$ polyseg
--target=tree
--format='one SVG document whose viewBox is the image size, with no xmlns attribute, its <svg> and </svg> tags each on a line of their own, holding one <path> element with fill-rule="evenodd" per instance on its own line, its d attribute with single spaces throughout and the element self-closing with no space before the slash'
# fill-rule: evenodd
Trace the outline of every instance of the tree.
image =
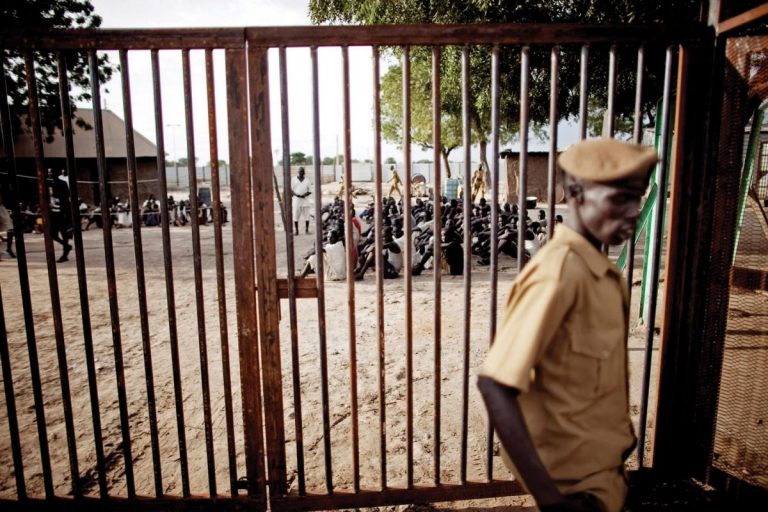
<svg viewBox="0 0 768 512">
<path fill-rule="evenodd" d="M 72 28 L 95 28 L 100 26 L 101 18 L 94 13 L 94 8 L 89 0 L 4 0 L 0 6 L 0 27 L 11 27 L 18 31 Z M 56 54 L 52 52 L 34 52 L 35 70 L 37 80 L 38 98 L 41 124 L 46 142 L 51 142 L 56 129 L 62 129 L 62 119 Z M 22 54 L 15 52 L 2 52 L 2 57 L 14 136 L 18 135 L 22 130 L 31 126 L 28 117 L 28 98 L 24 58 Z M 91 128 L 81 119 L 75 116 L 75 102 L 91 101 L 91 87 L 87 53 L 80 51 L 65 51 L 61 53 L 65 59 L 70 85 L 70 102 L 76 125 L 86 129 Z M 115 70 L 105 54 L 98 58 L 99 83 L 107 83 Z"/>
<path fill-rule="evenodd" d="M 290 155 L 290 161 L 291 165 L 311 165 L 313 161 L 312 155 L 311 157 L 302 152 L 292 152 Z"/>
<path fill-rule="evenodd" d="M 420 64 L 411 66 L 411 140 L 423 150 L 433 149 L 432 120 L 432 94 L 431 67 L 427 61 L 419 60 Z M 394 65 L 383 75 L 381 88 L 382 94 L 381 104 L 382 126 L 382 134 L 385 140 L 396 143 L 402 148 L 402 67 L 399 63 Z M 441 131 L 441 145 L 440 150 L 444 168 L 449 179 L 451 176 L 448 155 L 462 144 L 462 128 L 460 116 L 451 115 L 446 110 L 455 99 L 441 81 L 441 106 L 442 110 Z"/>
<path fill-rule="evenodd" d="M 387 157 L 384 162 L 386 164 L 392 164 L 392 165 L 396 164 L 396 160 L 394 157 L 390 156 L 391 157 Z"/>
<path fill-rule="evenodd" d="M 674 21 L 678 23 L 699 20 L 701 0 L 661 0 L 642 2 L 631 0 L 520 0 L 516 2 L 501 0 L 403 0 L 396 2 L 383 2 L 376 0 L 310 0 L 309 13 L 313 23 L 394 24 L 418 23 L 547 22 L 614 23 L 647 24 Z M 482 161 L 487 169 L 486 149 L 491 130 L 490 121 L 491 96 L 490 79 L 491 49 L 475 46 L 470 49 L 470 96 L 469 114 L 472 130 L 472 142 L 478 144 Z M 500 55 L 500 124 L 500 137 L 503 143 L 513 140 L 519 130 L 520 52 L 517 48 L 503 48 Z M 549 124 L 549 105 L 550 49 L 537 46 L 530 50 L 530 85 L 529 89 L 530 121 L 535 134 L 541 133 Z M 461 126 L 461 48 L 448 46 L 442 50 L 442 130 L 446 136 Z M 410 54 L 413 140 L 417 143 L 424 138 L 419 133 L 421 112 L 431 112 L 431 95 L 423 94 L 430 89 L 431 49 L 414 46 Z M 634 114 L 634 93 L 636 48 L 619 47 L 615 110 L 618 130 L 627 130 Z M 560 119 L 576 118 L 579 108 L 579 67 L 580 51 L 578 47 L 562 47 L 561 52 L 560 85 L 558 108 Z M 663 51 L 649 45 L 646 51 L 643 108 L 646 125 L 654 122 L 656 102 L 663 88 Z M 594 44 L 590 51 L 590 103 L 602 110 L 607 102 L 608 49 Z M 401 81 L 396 79 L 401 73 L 396 64 L 382 77 L 382 127 L 384 131 L 385 105 L 391 105 L 389 137 L 399 131 L 397 106 L 400 102 Z M 599 134 L 603 115 L 594 116 L 589 130 Z M 402 54 L 400 48 L 388 48 L 386 53 L 397 58 Z M 446 137 L 440 142 L 446 146 Z"/>
<path fill-rule="evenodd" d="M 189 162 L 187 157 L 182 157 L 177 160 L 177 165 L 181 167 L 188 167 Z M 195 157 L 195 167 L 199 158 Z"/>
</svg>

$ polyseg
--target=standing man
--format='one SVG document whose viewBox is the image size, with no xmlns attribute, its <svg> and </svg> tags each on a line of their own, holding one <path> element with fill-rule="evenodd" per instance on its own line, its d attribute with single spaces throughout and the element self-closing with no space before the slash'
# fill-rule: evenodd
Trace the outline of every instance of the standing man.
<svg viewBox="0 0 768 512">
<path fill-rule="evenodd" d="M 305 233 L 308 233 L 309 223 L 309 212 L 310 206 L 307 198 L 311 193 L 311 186 L 309 180 L 305 178 L 305 169 L 299 166 L 298 175 L 293 178 L 291 186 L 292 196 L 292 213 L 295 231 L 295 235 L 299 235 L 299 220 L 305 218 Z"/>
<path fill-rule="evenodd" d="M 472 185 L 471 200 L 473 204 L 478 194 L 484 199 L 485 186 L 484 181 L 484 176 L 482 164 L 474 171 L 472 178 Z"/>
<path fill-rule="evenodd" d="M 72 246 L 69 242 L 72 232 L 72 223 L 70 205 L 70 194 L 68 178 L 66 171 L 62 170 L 61 174 L 54 177 L 52 170 L 48 168 L 48 174 L 47 187 L 50 211 L 50 231 L 52 239 L 63 246 L 63 253 L 56 261 L 60 263 L 68 261 L 68 254 L 72 251 Z"/>
<path fill-rule="evenodd" d="M 393 192 L 397 192 L 402 199 L 402 193 L 400 189 L 402 182 L 393 164 L 390 168 L 391 173 L 391 177 L 389 181 L 389 189 L 387 194 L 387 198 L 391 197 Z"/>
<path fill-rule="evenodd" d="M 655 149 L 609 139 L 594 139 L 577 143 L 562 154 L 558 162 L 564 173 L 569 215 L 565 223 L 558 226 L 553 237 L 531 260 L 512 286 L 504 318 L 477 382 L 504 450 L 505 462 L 536 500 L 542 511 L 572 511 L 619 512 L 622 508 L 627 490 L 623 463 L 637 444 L 629 416 L 626 336 L 628 325 L 628 306 L 625 282 L 613 263 L 603 253 L 600 246 L 619 244 L 633 234 L 650 171 L 657 160 Z"/>
</svg>

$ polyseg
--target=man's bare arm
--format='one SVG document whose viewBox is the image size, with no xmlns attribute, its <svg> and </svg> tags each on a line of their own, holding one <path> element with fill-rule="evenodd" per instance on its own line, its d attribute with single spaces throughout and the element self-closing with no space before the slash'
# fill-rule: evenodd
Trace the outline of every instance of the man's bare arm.
<svg viewBox="0 0 768 512">
<path fill-rule="evenodd" d="M 526 425 L 517 397 L 518 393 L 516 389 L 500 384 L 492 379 L 484 376 L 479 376 L 477 385 L 484 399 L 491 423 L 497 433 L 502 445 L 512 460 L 530 492 L 543 512 L 577 510 L 562 493 L 558 490 L 541 460 L 534 446 Z"/>
</svg>

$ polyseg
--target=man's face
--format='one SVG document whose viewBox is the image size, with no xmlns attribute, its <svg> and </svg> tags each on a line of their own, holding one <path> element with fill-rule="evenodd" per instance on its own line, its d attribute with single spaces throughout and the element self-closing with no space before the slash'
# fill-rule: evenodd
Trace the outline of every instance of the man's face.
<svg viewBox="0 0 768 512">
<path fill-rule="evenodd" d="M 301 168 L 298 172 L 298 177 L 301 179 L 303 179 L 305 175 L 305 171 L 302 169 Z"/>
<path fill-rule="evenodd" d="M 640 212 L 641 200 L 649 182 L 642 177 L 608 183 L 582 182 L 582 195 L 576 206 L 583 225 L 592 237 L 600 243 L 608 245 L 617 245 L 629 238 L 634 231 Z"/>
</svg>

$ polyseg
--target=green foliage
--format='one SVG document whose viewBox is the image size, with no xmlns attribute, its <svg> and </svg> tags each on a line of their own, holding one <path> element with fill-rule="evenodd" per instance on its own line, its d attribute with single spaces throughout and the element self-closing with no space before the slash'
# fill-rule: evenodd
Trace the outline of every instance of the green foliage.
<svg viewBox="0 0 768 512">
<path fill-rule="evenodd" d="M 187 157 L 182 157 L 177 160 L 177 165 L 181 167 L 187 167 L 189 163 L 189 161 Z M 195 159 L 195 167 L 197 164 L 198 159 L 196 156 Z"/>
<path fill-rule="evenodd" d="M 291 165 L 310 165 L 313 163 L 313 159 L 311 155 L 307 155 L 302 152 L 292 152 L 290 155 L 290 161 Z"/>
<path fill-rule="evenodd" d="M 397 163 L 395 158 L 391 156 L 389 157 L 387 157 L 384 161 L 385 164 L 395 164 Z"/>
<path fill-rule="evenodd" d="M 500 0 L 310 0 L 309 13 L 313 23 L 381 24 L 518 22 L 525 23 L 572 22 L 596 24 L 619 24 L 682 23 L 698 21 L 701 0 L 659 0 L 639 2 L 632 0 L 521 0 L 514 2 Z M 476 46 L 470 49 L 470 100 L 469 111 L 473 133 L 471 141 L 480 145 L 482 160 L 490 136 L 491 92 L 491 48 Z M 442 53 L 441 74 L 443 153 L 461 144 L 461 47 L 444 47 Z M 412 48 L 411 53 L 413 141 L 425 148 L 431 143 L 431 48 Z M 508 47 L 500 51 L 500 135 L 503 143 L 516 138 L 519 128 L 520 82 L 520 49 Z M 529 100 L 531 128 L 540 135 L 549 124 L 550 69 L 551 47 L 533 46 L 529 52 L 530 72 Z M 619 46 L 615 103 L 617 131 L 631 130 L 634 113 L 637 46 Z M 558 104 L 559 119 L 575 119 L 579 112 L 580 46 L 570 45 L 561 47 Z M 600 133 L 607 96 L 609 47 L 592 44 L 589 56 L 589 80 L 590 132 Z M 388 141 L 402 142 L 401 68 L 398 63 L 382 76 L 382 132 Z M 646 49 L 643 106 L 646 124 L 653 121 L 657 99 L 662 95 L 664 50 L 651 44 Z M 384 55 L 399 57 L 403 51 L 399 48 L 389 48 Z"/>
<path fill-rule="evenodd" d="M 0 27 L 7 27 L 17 30 L 46 30 L 70 28 L 95 28 L 101 25 L 101 18 L 94 13 L 94 9 L 89 0 L 4 0 L 0 6 Z M 55 128 L 62 129 L 62 119 L 56 56 L 55 52 L 34 52 L 35 71 L 37 80 L 41 125 L 47 142 L 52 142 Z M 29 128 L 28 111 L 28 98 L 23 54 L 2 51 L 1 57 L 8 91 L 14 134 L 18 135 L 22 129 L 22 119 Z M 75 102 L 91 101 L 91 88 L 87 53 L 66 50 L 63 54 L 68 71 L 73 117 L 76 109 Z M 105 84 L 116 69 L 110 65 L 106 56 L 102 55 L 99 59 L 99 81 Z M 82 128 L 90 128 L 80 119 L 76 119 L 76 124 Z"/>
</svg>

